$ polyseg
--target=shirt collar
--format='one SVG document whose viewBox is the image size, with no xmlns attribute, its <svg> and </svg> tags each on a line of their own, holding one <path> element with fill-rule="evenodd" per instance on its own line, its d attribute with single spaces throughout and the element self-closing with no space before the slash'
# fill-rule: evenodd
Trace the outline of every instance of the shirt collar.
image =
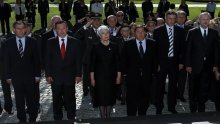
<svg viewBox="0 0 220 124">
<path fill-rule="evenodd" d="M 25 40 L 25 37 L 20 38 L 16 36 L 16 41 L 20 40 L 23 41 Z"/>
<path fill-rule="evenodd" d="M 67 41 L 67 35 L 63 38 L 60 37 L 58 36 L 60 42 L 62 38 L 63 40 L 64 38 L 64 41 Z"/>
<path fill-rule="evenodd" d="M 170 26 L 165 23 L 167 29 L 171 28 L 172 30 L 174 27 L 175 26 Z"/>
</svg>

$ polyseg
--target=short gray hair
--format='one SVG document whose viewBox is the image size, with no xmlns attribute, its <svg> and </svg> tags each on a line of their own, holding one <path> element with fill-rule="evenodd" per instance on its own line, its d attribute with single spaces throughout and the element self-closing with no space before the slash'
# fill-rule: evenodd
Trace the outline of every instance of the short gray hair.
<svg viewBox="0 0 220 124">
<path fill-rule="evenodd" d="M 99 37 L 100 37 L 104 30 L 105 30 L 109 31 L 107 32 L 110 33 L 110 31 L 108 27 L 104 25 L 100 26 L 97 30 L 97 33 Z"/>
</svg>

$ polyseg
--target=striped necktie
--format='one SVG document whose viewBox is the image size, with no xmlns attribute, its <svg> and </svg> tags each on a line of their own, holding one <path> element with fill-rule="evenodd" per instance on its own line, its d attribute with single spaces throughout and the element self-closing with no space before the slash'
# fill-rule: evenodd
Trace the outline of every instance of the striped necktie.
<svg viewBox="0 0 220 124">
<path fill-rule="evenodd" d="M 173 45 L 174 42 L 172 41 L 174 41 L 173 36 L 172 28 L 169 28 L 168 36 L 169 38 L 169 48 L 168 57 L 173 57 L 174 56 Z"/>
<path fill-rule="evenodd" d="M 19 50 L 20 56 L 22 59 L 24 52 L 24 51 L 22 43 L 20 39 L 18 40 L 19 42 Z"/>
</svg>

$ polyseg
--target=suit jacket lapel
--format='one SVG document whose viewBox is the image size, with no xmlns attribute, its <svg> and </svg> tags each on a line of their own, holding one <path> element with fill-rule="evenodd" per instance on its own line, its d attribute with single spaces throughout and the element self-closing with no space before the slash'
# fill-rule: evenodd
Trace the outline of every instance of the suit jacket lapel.
<svg viewBox="0 0 220 124">
<path fill-rule="evenodd" d="M 169 39 L 168 34 L 165 23 L 163 28 L 164 32 L 163 30 L 164 34 L 164 35 L 168 42 L 166 43 L 169 43 Z"/>
<path fill-rule="evenodd" d="M 62 60 L 61 49 L 60 48 L 59 39 L 60 38 L 56 37 L 56 42 L 58 43 L 54 44 L 57 46 L 55 46 L 57 50 L 58 53 L 56 54 L 59 54 L 60 59 Z"/>
<path fill-rule="evenodd" d="M 72 42 L 68 36 L 67 38 L 67 42 L 65 54 L 64 60 L 68 57 L 71 47 Z"/>
</svg>

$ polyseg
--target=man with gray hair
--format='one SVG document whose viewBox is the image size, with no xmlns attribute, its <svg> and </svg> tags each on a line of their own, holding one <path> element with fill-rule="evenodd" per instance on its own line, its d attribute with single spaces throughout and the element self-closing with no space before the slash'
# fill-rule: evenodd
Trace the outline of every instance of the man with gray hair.
<svg viewBox="0 0 220 124">
<path fill-rule="evenodd" d="M 217 31 L 210 28 L 209 29 L 209 24 L 211 17 L 209 13 L 208 12 L 204 12 L 199 15 L 199 23 L 200 23 L 199 27 L 193 28 L 193 29 L 189 31 L 187 38 L 186 53 L 186 68 L 187 72 L 191 74 L 192 80 L 192 81 L 189 85 L 190 110 L 192 112 L 205 112 L 205 103 L 208 99 L 209 94 L 211 90 L 210 88 L 212 84 L 214 75 L 213 74 L 218 71 L 217 65 L 218 67 L 218 58 L 219 58 L 217 45 L 218 43 L 218 33 Z"/>
<path fill-rule="evenodd" d="M 187 73 L 184 67 L 183 69 L 179 70 L 179 74 L 177 86 L 178 87 L 177 91 L 178 89 L 177 94 L 177 98 L 181 100 L 182 102 L 186 102 L 186 99 L 184 97 L 185 85 L 187 78 Z M 181 10 L 177 11 L 177 14 L 176 25 L 181 28 L 184 29 L 184 38 L 185 40 L 189 30 L 193 28 L 194 27 L 188 26 L 190 25 L 185 25 L 186 19 L 186 13 L 184 11 Z M 183 46 L 180 46 L 184 48 L 185 47 L 185 43 Z M 190 82 L 190 75 L 188 75 L 189 80 Z"/>
</svg>

